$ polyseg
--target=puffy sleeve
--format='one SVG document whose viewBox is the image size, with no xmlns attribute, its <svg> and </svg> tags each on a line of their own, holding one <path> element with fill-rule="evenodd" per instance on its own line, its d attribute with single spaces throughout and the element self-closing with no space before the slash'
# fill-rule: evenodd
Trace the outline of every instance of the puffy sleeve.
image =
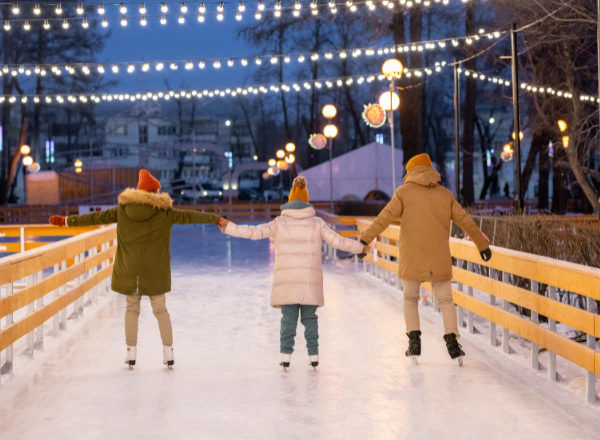
<svg viewBox="0 0 600 440">
<path fill-rule="evenodd" d="M 467 234 L 474 243 L 479 251 L 483 251 L 489 248 L 489 243 L 479 228 L 461 206 L 453 196 L 451 203 L 451 220 L 455 223 Z"/>
<path fill-rule="evenodd" d="M 211 224 L 216 225 L 218 221 L 219 216 L 213 213 L 206 213 L 190 210 L 186 210 L 168 209 L 167 212 L 167 216 L 173 224 L 185 225 L 190 224 Z"/>
<path fill-rule="evenodd" d="M 325 222 L 321 221 L 322 240 L 331 246 L 337 249 L 358 254 L 362 253 L 364 246 L 358 241 L 343 237 L 338 234 L 327 226 Z"/>
<path fill-rule="evenodd" d="M 368 244 L 370 243 L 390 225 L 396 220 L 402 217 L 404 207 L 403 205 L 402 186 L 396 190 L 392 199 L 378 216 L 367 230 L 360 236 L 360 240 Z"/>
<path fill-rule="evenodd" d="M 270 222 L 256 226 L 244 225 L 237 225 L 231 222 L 228 223 L 225 232 L 227 234 L 236 237 L 254 240 L 259 240 L 267 238 L 274 237 L 276 233 L 277 227 L 276 221 L 274 220 Z"/>
<path fill-rule="evenodd" d="M 67 216 L 66 223 L 67 227 L 88 226 L 104 225 L 118 222 L 117 221 L 117 207 L 110 209 L 87 214 L 79 215 Z"/>
</svg>

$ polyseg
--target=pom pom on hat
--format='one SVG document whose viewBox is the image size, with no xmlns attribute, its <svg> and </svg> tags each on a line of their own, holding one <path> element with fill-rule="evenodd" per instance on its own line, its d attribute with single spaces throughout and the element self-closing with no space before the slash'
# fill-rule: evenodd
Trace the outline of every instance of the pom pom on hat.
<svg viewBox="0 0 600 440">
<path fill-rule="evenodd" d="M 157 190 L 161 188 L 160 182 L 155 178 L 146 170 L 142 169 L 139 173 L 139 178 L 138 189 L 148 191 Z"/>
<path fill-rule="evenodd" d="M 289 203 L 296 200 L 300 200 L 309 203 L 309 197 L 308 192 L 306 188 L 307 182 L 306 178 L 302 176 L 299 176 L 294 179 L 293 186 L 292 190 L 291 190 L 289 198 Z"/>
<path fill-rule="evenodd" d="M 424 153 L 415 156 L 409 160 L 406 166 L 406 170 L 409 172 L 414 168 L 418 166 L 421 166 L 432 167 L 432 163 L 428 154 Z"/>
</svg>

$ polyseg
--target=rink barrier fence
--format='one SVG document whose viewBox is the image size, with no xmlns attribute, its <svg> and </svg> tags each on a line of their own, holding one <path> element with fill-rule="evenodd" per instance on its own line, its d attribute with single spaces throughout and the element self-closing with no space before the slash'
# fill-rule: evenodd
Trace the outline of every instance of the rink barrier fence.
<svg viewBox="0 0 600 440">
<path fill-rule="evenodd" d="M 477 331 L 474 325 L 474 314 L 490 322 L 490 345 L 497 346 L 496 325 L 502 328 L 501 349 L 506 354 L 510 354 L 510 331 L 531 342 L 531 368 L 540 370 L 539 353 L 540 348 L 548 350 L 547 379 L 555 382 L 559 377 L 556 370 L 556 354 L 586 370 L 585 402 L 589 404 L 596 403 L 595 383 L 600 372 L 600 353 L 596 351 L 596 337 L 600 337 L 600 316 L 594 312 L 594 300 L 600 300 L 600 270 L 576 264 L 492 246 L 493 258 L 486 263 L 482 262 L 479 252 L 471 241 L 449 238 L 452 257 L 457 260 L 453 270 L 453 280 L 458 283 L 458 289 L 452 290 L 455 303 L 458 307 L 459 326 L 465 327 L 464 316 L 467 312 L 467 332 L 472 335 Z M 364 271 L 401 290 L 401 283 L 398 277 L 398 241 L 401 227 L 395 225 L 387 228 L 374 242 L 374 247 L 363 261 Z M 587 311 L 556 301 L 557 288 L 586 296 Z M 586 343 L 582 344 L 556 333 L 556 325 L 559 322 L 587 334 Z M 440 311 L 430 283 L 422 283 L 423 294 L 430 298 L 435 312 Z M 531 280 L 531 291 L 511 284 L 511 275 Z M 511 303 L 531 310 L 531 318 L 527 319 L 509 311 Z M 358 219 L 356 223 L 359 235 L 372 224 L 372 220 Z M 480 301 L 473 296 L 474 288 L 489 295 L 489 302 Z M 539 283 L 548 285 L 548 296 L 539 295 L 538 290 Z M 548 317 L 548 328 L 539 325 L 539 315 Z M 490 277 L 474 272 L 477 268 L 482 273 L 488 272 Z"/>
<path fill-rule="evenodd" d="M 0 243 L 0 254 L 5 253 L 14 253 L 23 252 L 42 247 L 52 243 L 53 242 L 35 241 L 27 241 L 33 239 L 39 239 L 42 237 L 58 237 L 73 236 L 99 229 L 99 226 L 82 227 L 60 228 L 48 224 L 34 225 L 6 225 L 0 226 L 0 238 L 20 238 L 20 242 L 6 242 Z"/>
<path fill-rule="evenodd" d="M 105 295 L 109 287 L 109 279 L 112 273 L 117 241 L 116 225 L 89 231 L 84 228 L 73 228 L 72 232 L 83 232 L 76 236 L 35 249 L 0 259 L 0 284 L 5 287 L 5 295 L 0 298 L 0 319 L 5 318 L 5 326 L 0 331 L 0 353 L 5 352 L 5 361 L 0 370 L 1 374 L 11 374 L 14 370 L 14 343 L 23 337 L 27 336 L 26 354 L 33 357 L 36 350 L 44 350 L 44 323 L 53 318 L 51 336 L 57 336 L 67 329 L 67 320 L 82 317 L 86 306 L 91 306 L 98 302 L 99 295 Z M 26 307 L 25 316 L 15 322 L 14 314 Z M 73 312 L 68 318 L 66 308 L 73 304 Z"/>
</svg>

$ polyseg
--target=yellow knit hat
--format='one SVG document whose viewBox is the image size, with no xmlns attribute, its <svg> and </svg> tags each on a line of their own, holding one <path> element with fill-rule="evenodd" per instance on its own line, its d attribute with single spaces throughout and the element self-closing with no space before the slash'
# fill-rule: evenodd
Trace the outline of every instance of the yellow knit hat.
<svg viewBox="0 0 600 440">
<path fill-rule="evenodd" d="M 302 176 L 299 176 L 294 179 L 293 183 L 293 187 L 290 193 L 289 198 L 289 203 L 296 200 L 300 200 L 309 203 L 309 197 L 308 192 L 306 188 L 307 183 L 306 178 Z"/>
<path fill-rule="evenodd" d="M 406 166 L 406 170 L 409 172 L 412 169 L 418 166 L 424 166 L 431 167 L 432 165 L 429 155 L 425 153 L 424 153 L 416 156 L 415 156 L 409 160 Z"/>
</svg>

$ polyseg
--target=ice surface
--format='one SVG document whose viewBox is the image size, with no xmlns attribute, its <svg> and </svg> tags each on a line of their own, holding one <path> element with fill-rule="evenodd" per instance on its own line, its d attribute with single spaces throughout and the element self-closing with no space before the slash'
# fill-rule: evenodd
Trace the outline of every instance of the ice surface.
<svg viewBox="0 0 600 440">
<path fill-rule="evenodd" d="M 361 267 L 348 262 L 325 265 L 325 307 L 319 310 L 321 364 L 315 373 L 309 365 L 300 323 L 295 350 L 287 374 L 279 366 L 279 311 L 269 307 L 273 252 L 270 241 L 252 242 L 221 235 L 215 227 L 177 228 L 173 233 L 173 291 L 166 299 L 174 325 L 175 368 L 171 371 L 162 365 L 162 348 L 155 319 L 147 299 L 142 302 L 137 365 L 131 372 L 124 363 L 125 347 L 123 330 L 124 298 L 116 294 L 78 328 L 69 329 L 72 337 L 46 338 L 54 345 L 32 362 L 37 368 L 18 369 L 24 358 L 16 353 L 16 374 L 0 388 L 0 438 L 5 439 L 331 439 L 598 439 L 600 430 L 600 411 L 583 405 L 583 399 L 542 379 L 467 334 L 460 340 L 467 354 L 463 368 L 449 359 L 442 338 L 441 317 L 427 309 L 422 309 L 423 353 L 417 366 L 404 356 L 406 340 L 400 293 L 362 273 Z"/>
</svg>

